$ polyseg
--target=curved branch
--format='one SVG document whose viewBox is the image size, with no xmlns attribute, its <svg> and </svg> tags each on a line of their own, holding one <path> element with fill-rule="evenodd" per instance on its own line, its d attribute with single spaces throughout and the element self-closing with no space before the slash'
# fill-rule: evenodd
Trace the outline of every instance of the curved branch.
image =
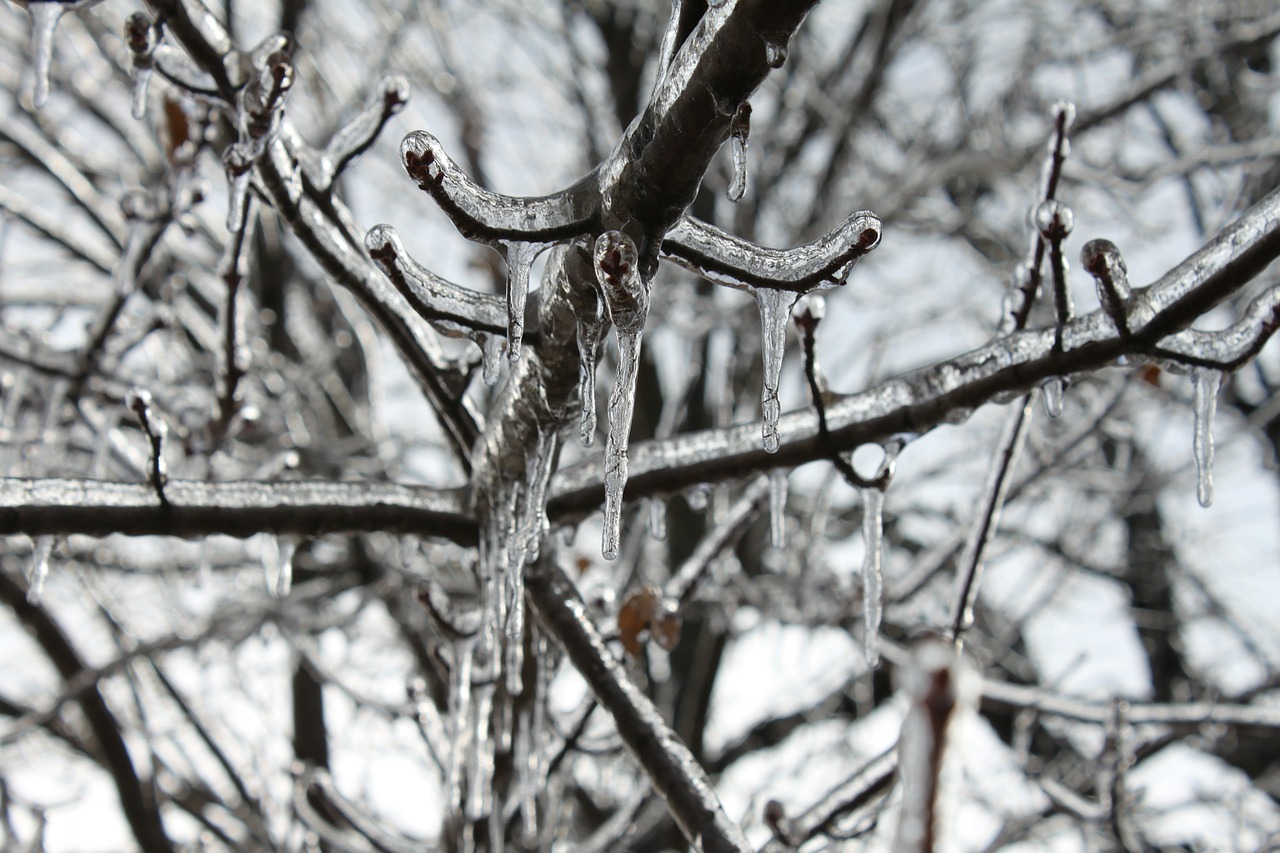
<svg viewBox="0 0 1280 853">
<path fill-rule="evenodd" d="M 879 245 L 882 221 L 873 213 L 863 209 L 851 215 L 837 228 L 810 243 L 790 249 L 764 248 L 725 232 L 690 215 L 684 216 L 668 233 L 662 242 L 662 252 L 665 257 L 715 283 L 743 289 L 768 288 L 805 293 L 818 288 L 842 285 L 857 261 Z"/>
<path fill-rule="evenodd" d="M 597 219 L 598 200 L 591 180 L 585 180 L 553 195 L 529 198 L 503 195 L 486 189 L 474 183 L 445 152 L 439 141 L 427 131 L 413 131 L 401 143 L 401 156 L 405 170 L 421 189 L 431 195 L 462 235 L 471 240 L 489 244 L 512 242 L 546 244 L 565 241 L 594 230 Z"/>
</svg>

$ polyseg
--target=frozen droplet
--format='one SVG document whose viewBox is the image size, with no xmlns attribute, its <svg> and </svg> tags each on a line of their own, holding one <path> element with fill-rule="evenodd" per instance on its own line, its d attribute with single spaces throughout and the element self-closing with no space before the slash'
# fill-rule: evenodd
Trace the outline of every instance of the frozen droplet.
<svg viewBox="0 0 1280 853">
<path fill-rule="evenodd" d="M 769 473 L 770 545 L 778 551 L 786 548 L 786 507 L 788 484 L 788 471 L 783 468 L 774 468 Z"/>
<path fill-rule="evenodd" d="M 763 443 L 764 449 L 770 453 L 777 452 L 779 446 L 778 425 L 780 414 L 780 403 L 778 397 L 779 380 L 785 347 L 787 326 L 798 294 L 790 291 L 762 288 L 754 291 L 761 318 L 763 367 L 762 391 Z"/>
<path fill-rule="evenodd" d="M 1054 198 L 1040 203 L 1034 210 L 1032 219 L 1034 225 L 1044 239 L 1049 240 L 1062 239 L 1071 233 L 1074 223 L 1074 216 L 1070 207 Z"/>
<path fill-rule="evenodd" d="M 700 512 L 706 509 L 709 499 L 712 487 L 708 484 L 699 484 L 689 489 L 685 494 L 685 498 L 688 505 L 692 510 Z"/>
<path fill-rule="evenodd" d="M 520 243 L 504 243 L 504 254 L 507 266 L 508 360 L 514 362 L 519 360 L 521 344 L 524 332 L 524 316 L 532 264 L 539 253 L 544 247 L 538 244 Z"/>
<path fill-rule="evenodd" d="M 873 669 L 878 666 L 880 655 L 878 637 L 883 611 L 881 561 L 882 548 L 884 492 L 878 488 L 867 488 L 862 490 L 863 506 L 863 533 L 865 550 L 862 569 L 864 632 L 864 655 L 868 667 Z"/>
<path fill-rule="evenodd" d="M 667 535 L 666 513 L 667 507 L 665 500 L 658 498 L 650 498 L 648 506 L 648 517 L 649 533 L 654 540 L 665 540 Z"/>
<path fill-rule="evenodd" d="M 67 7 L 64 3 L 46 0 L 42 2 L 26 3 L 31 20 L 31 48 L 34 80 L 32 102 L 35 108 L 41 109 L 47 102 L 50 87 L 49 78 L 52 61 L 53 42 L 57 27 Z"/>
<path fill-rule="evenodd" d="M 1052 377 L 1043 382 L 1042 389 L 1046 414 L 1051 418 L 1057 418 L 1062 414 L 1065 394 L 1065 380 L 1060 377 Z"/>
<path fill-rule="evenodd" d="M 1201 506 L 1208 508 L 1213 501 L 1213 480 L 1212 469 L 1215 451 L 1213 433 L 1213 424 L 1217 398 L 1224 375 L 1218 370 L 1207 368 L 1197 368 L 1193 374 L 1195 429 L 1193 448 L 1197 471 L 1197 498 Z"/>
<path fill-rule="evenodd" d="M 502 338 L 488 334 L 477 336 L 482 355 L 482 380 L 488 386 L 492 387 L 497 383 L 500 361 L 500 356 L 505 342 Z"/>
<path fill-rule="evenodd" d="M 766 62 L 770 67 L 775 69 L 780 68 L 785 64 L 788 54 L 788 50 L 787 45 L 773 42 L 767 42 L 765 46 L 766 58 Z"/>
<path fill-rule="evenodd" d="M 46 535 L 35 537 L 32 558 L 27 573 L 28 588 L 26 595 L 27 602 L 34 606 L 40 606 L 48 574 L 51 553 L 56 541 L 55 537 Z"/>
<path fill-rule="evenodd" d="M 950 425 L 960 425 L 966 423 L 973 413 L 973 409 L 968 407 L 958 406 L 947 411 L 943 417 L 944 422 Z"/>
<path fill-rule="evenodd" d="M 749 140 L 751 107 L 747 101 L 738 107 L 731 124 L 730 135 L 730 150 L 732 162 L 732 175 L 728 190 L 728 200 L 735 202 L 740 201 L 745 195 L 748 173 L 747 145 Z"/>
<path fill-rule="evenodd" d="M 126 21 L 124 28 L 125 41 L 132 58 L 130 73 L 132 92 L 132 114 L 135 119 L 142 119 L 145 115 L 147 89 L 154 63 L 153 53 L 157 43 L 157 31 L 145 13 L 135 12 Z"/>
</svg>

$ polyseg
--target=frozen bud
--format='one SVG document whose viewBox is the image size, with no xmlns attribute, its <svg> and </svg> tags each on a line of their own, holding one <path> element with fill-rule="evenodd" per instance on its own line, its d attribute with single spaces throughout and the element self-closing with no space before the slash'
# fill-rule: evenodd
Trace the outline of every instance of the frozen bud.
<svg viewBox="0 0 1280 853">
<path fill-rule="evenodd" d="M 1061 240 L 1070 234 L 1073 228 L 1074 218 L 1072 211 L 1068 206 L 1057 200 L 1051 199 L 1038 204 L 1033 213 L 1033 224 L 1045 240 Z"/>
<path fill-rule="evenodd" d="M 1074 123 L 1076 115 L 1076 109 L 1074 103 L 1067 101 L 1061 100 L 1056 102 L 1052 110 L 1056 124 L 1060 127 L 1061 132 L 1064 136 L 1069 133 Z"/>
<path fill-rule="evenodd" d="M 637 250 L 631 238 L 619 231 L 609 231 L 600 235 L 595 242 L 593 253 L 593 263 L 605 300 L 611 322 L 622 332 L 633 331 L 643 326 L 648 310 L 648 293 L 639 275 Z"/>
<path fill-rule="evenodd" d="M 124 37 L 135 66 L 151 65 L 152 53 L 157 43 L 156 31 L 147 15 L 141 12 L 136 12 L 129 16 L 124 25 Z"/>
<path fill-rule="evenodd" d="M 437 184 L 443 180 L 445 171 L 453 165 L 437 139 L 426 131 L 413 131 L 405 137 L 401 145 L 401 154 L 403 166 L 410 177 L 419 185 L 420 189 L 427 190 L 430 185 Z"/>
<path fill-rule="evenodd" d="M 793 311 L 792 319 L 799 331 L 803 334 L 813 334 L 825 316 L 825 298 L 818 294 L 807 294 L 798 301 Z"/>
<path fill-rule="evenodd" d="M 1096 239 L 1086 243 L 1081 252 L 1081 261 L 1084 268 L 1096 278 L 1108 280 L 1121 299 L 1127 299 L 1131 293 L 1127 278 L 1127 267 L 1117 247 L 1110 241 L 1103 239 Z"/>
</svg>

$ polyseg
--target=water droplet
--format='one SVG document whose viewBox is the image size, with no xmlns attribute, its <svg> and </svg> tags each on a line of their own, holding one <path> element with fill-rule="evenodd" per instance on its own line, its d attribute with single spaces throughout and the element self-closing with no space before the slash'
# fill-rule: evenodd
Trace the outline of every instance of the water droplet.
<svg viewBox="0 0 1280 853">
<path fill-rule="evenodd" d="M 1197 499 L 1201 506 L 1208 508 L 1213 502 L 1213 478 L 1212 469 L 1215 452 L 1213 433 L 1213 423 L 1218 393 L 1224 376 L 1220 371 L 1209 368 L 1197 368 L 1193 374 L 1195 428 L 1193 451 L 1197 469 Z"/>
<path fill-rule="evenodd" d="M 772 68 L 776 69 L 780 68 L 785 64 L 788 54 L 788 49 L 786 44 L 782 44 L 771 42 L 767 42 L 765 46 L 767 64 Z"/>
<path fill-rule="evenodd" d="M 792 308 L 798 298 L 798 294 L 788 291 L 763 288 L 754 291 L 761 318 L 762 328 L 763 377 L 762 384 L 762 432 L 764 449 L 770 453 L 777 452 L 779 445 L 778 424 L 780 413 L 778 390 L 787 330 Z"/>
<path fill-rule="evenodd" d="M 705 510 L 708 504 L 711 491 L 711 486 L 708 484 L 699 484 L 689 489 L 685 494 L 685 498 L 688 505 L 692 510 L 699 512 Z"/>
</svg>

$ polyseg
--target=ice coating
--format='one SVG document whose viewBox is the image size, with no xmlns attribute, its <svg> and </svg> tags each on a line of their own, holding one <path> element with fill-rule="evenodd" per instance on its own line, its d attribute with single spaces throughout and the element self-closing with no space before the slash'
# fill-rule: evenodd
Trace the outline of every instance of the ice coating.
<svg viewBox="0 0 1280 853">
<path fill-rule="evenodd" d="M 1197 368 L 1193 375 L 1195 426 L 1193 450 L 1197 471 L 1197 498 L 1200 505 L 1207 508 L 1213 503 L 1213 480 L 1212 469 L 1215 451 L 1213 433 L 1213 422 L 1216 409 L 1216 401 L 1224 375 L 1219 370 L 1208 368 Z"/>
<path fill-rule="evenodd" d="M 57 540 L 52 536 L 40 536 L 35 538 L 31 561 L 27 573 L 28 588 L 26 595 L 27 602 L 34 606 L 40 606 L 48 574 L 51 552 Z"/>
<path fill-rule="evenodd" d="M 456 813 L 462 809 L 463 771 L 470 741 L 467 730 L 472 696 L 471 688 L 475 640 L 468 639 L 454 644 L 454 665 L 451 671 L 451 682 L 450 696 L 452 700 L 451 717 L 452 739 L 446 774 L 445 801 L 449 809 Z"/>
<path fill-rule="evenodd" d="M 578 316 L 576 334 L 580 360 L 579 385 L 579 393 L 581 408 L 579 441 L 585 449 L 593 445 L 597 419 L 596 412 L 596 395 L 595 376 L 600 339 L 603 329 L 602 307 L 596 300 L 594 316 Z"/>
<path fill-rule="evenodd" d="M 748 173 L 747 147 L 749 138 L 751 107 L 749 103 L 745 102 L 739 106 L 731 124 L 730 135 L 730 150 L 732 162 L 732 174 L 727 194 L 730 201 L 736 202 L 741 200 L 745 195 Z"/>
<path fill-rule="evenodd" d="M 873 669 L 878 666 L 880 655 L 878 638 L 883 612 L 883 582 L 881 568 L 884 493 L 880 488 L 872 487 L 861 490 L 863 501 L 863 518 L 862 522 L 865 551 L 862 568 L 864 630 L 864 657 L 869 668 Z"/>
<path fill-rule="evenodd" d="M 780 413 L 778 390 L 787 330 L 792 308 L 800 295 L 790 291 L 765 288 L 754 291 L 761 318 L 762 332 L 763 377 L 762 386 L 763 448 L 770 453 L 776 453 L 779 445 L 778 424 Z"/>
<path fill-rule="evenodd" d="M 40 109 L 46 105 L 50 89 L 49 76 L 52 62 L 53 42 L 57 27 L 63 15 L 69 9 L 67 4 L 45 0 L 45 2 L 30 2 L 27 7 L 31 20 L 31 46 L 34 80 L 32 95 L 32 102 L 35 108 Z"/>
<path fill-rule="evenodd" d="M 1065 381 L 1060 377 L 1052 377 L 1044 382 L 1042 388 L 1046 413 L 1051 418 L 1057 418 L 1062 414 L 1064 402 L 1065 388 Z"/>
<path fill-rule="evenodd" d="M 609 400 L 609 420 L 605 456 L 605 503 L 602 551 L 605 559 L 616 559 L 619 549 L 623 494 L 628 475 L 627 449 L 634 406 L 642 334 L 649 307 L 649 292 L 639 273 L 635 246 L 629 237 L 619 231 L 609 231 L 597 238 L 593 253 L 594 267 L 605 298 L 606 307 L 615 329 L 619 353 L 615 384 Z"/>
</svg>

